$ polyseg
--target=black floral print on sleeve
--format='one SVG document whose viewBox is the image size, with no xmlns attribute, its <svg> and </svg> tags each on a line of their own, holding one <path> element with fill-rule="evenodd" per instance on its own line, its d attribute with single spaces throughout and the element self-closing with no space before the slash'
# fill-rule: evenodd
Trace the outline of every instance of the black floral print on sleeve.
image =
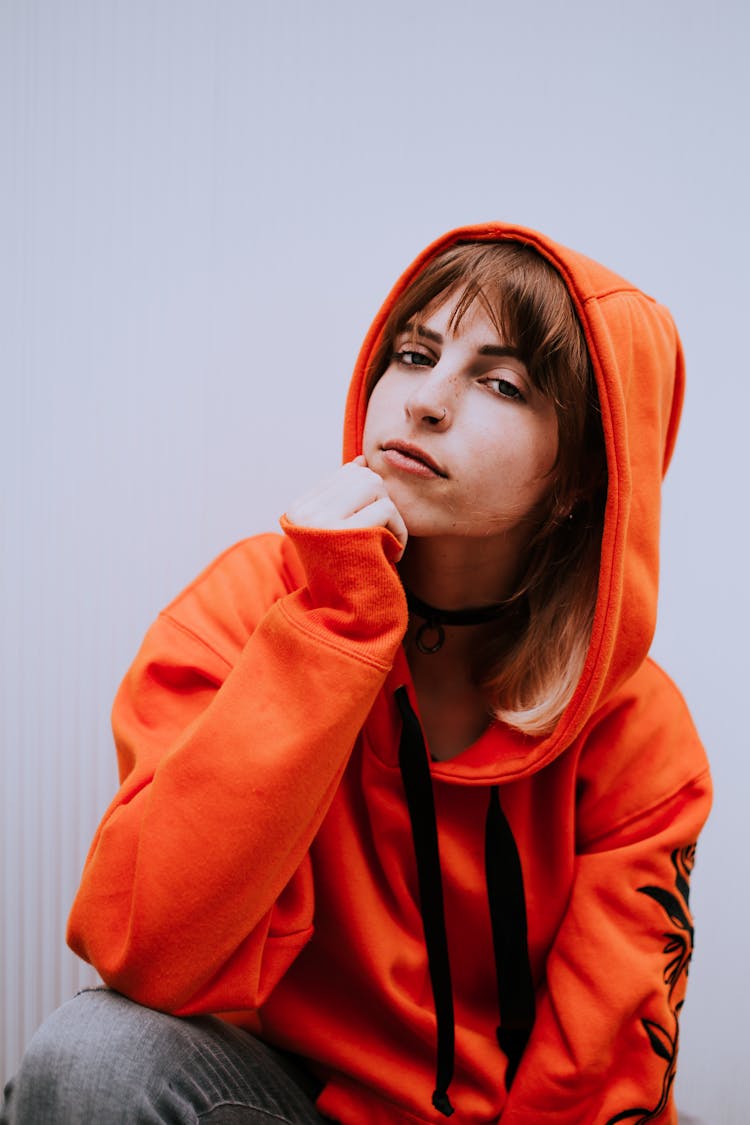
<svg viewBox="0 0 750 1125">
<path fill-rule="evenodd" d="M 675 871 L 675 891 L 657 886 L 641 886 L 638 891 L 654 900 L 663 910 L 672 927 L 662 935 L 667 940 L 662 950 L 669 958 L 664 970 L 664 981 L 667 987 L 669 1006 L 672 1020 L 669 1028 L 651 1020 L 642 1019 L 641 1023 L 653 1052 L 665 1062 L 660 1099 L 652 1109 L 642 1107 L 625 1110 L 609 1118 L 606 1125 L 616 1125 L 621 1122 L 630 1121 L 637 1125 L 643 1125 L 656 1119 L 665 1109 L 676 1074 L 679 1036 L 679 1016 L 684 1000 L 674 1001 L 674 993 L 682 978 L 687 976 L 689 964 L 693 951 L 694 933 L 689 906 L 689 879 L 694 865 L 696 845 L 692 844 L 672 852 L 671 861 Z"/>
</svg>

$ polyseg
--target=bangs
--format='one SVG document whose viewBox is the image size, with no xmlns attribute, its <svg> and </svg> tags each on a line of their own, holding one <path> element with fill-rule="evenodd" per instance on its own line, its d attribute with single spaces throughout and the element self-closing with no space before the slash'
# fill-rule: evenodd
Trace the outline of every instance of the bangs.
<svg viewBox="0 0 750 1125">
<path fill-rule="evenodd" d="M 517 242 L 458 244 L 429 263 L 396 302 L 389 316 L 368 370 L 368 394 L 388 365 L 396 336 L 409 327 L 415 328 L 443 303 L 456 299 L 449 323 L 454 332 L 477 301 L 504 343 L 515 348 L 539 391 L 554 400 L 559 409 L 565 410 L 582 395 L 581 374 L 588 371 L 588 355 L 582 331 L 564 283 L 555 269 L 534 250 Z"/>
<path fill-rule="evenodd" d="M 464 286 L 453 291 L 439 293 L 431 302 L 410 318 L 409 322 L 396 330 L 397 335 L 408 327 L 413 327 L 416 331 L 439 308 L 444 304 L 455 303 L 447 323 L 450 332 L 455 333 L 476 303 L 482 308 L 503 344 L 520 350 L 516 332 L 513 323 L 506 313 L 506 302 L 501 300 L 493 300 L 477 280 L 471 279 Z M 520 353 L 520 358 L 528 366 L 527 357 Z"/>
</svg>

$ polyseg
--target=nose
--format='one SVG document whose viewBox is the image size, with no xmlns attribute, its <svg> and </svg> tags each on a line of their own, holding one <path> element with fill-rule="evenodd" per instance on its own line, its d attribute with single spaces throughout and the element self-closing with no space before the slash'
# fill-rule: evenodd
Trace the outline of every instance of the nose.
<svg viewBox="0 0 750 1125">
<path fill-rule="evenodd" d="M 404 404 L 406 415 L 413 423 L 426 424 L 430 429 L 443 430 L 450 426 L 455 407 L 449 380 L 442 377 L 434 367 L 430 373 L 420 380 Z"/>
</svg>

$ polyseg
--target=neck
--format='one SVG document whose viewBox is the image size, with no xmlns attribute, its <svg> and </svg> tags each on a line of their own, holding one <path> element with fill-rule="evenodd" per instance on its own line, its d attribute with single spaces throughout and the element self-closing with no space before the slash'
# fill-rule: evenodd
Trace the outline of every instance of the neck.
<svg viewBox="0 0 750 1125">
<path fill-rule="evenodd" d="M 477 681 L 475 665 L 484 645 L 498 626 L 497 622 L 466 626 L 445 626 L 443 641 L 436 651 L 425 651 L 418 643 L 419 630 L 424 624 L 424 618 L 412 613 L 404 643 L 404 648 L 419 703 L 421 717 L 432 758 L 446 760 L 455 757 L 479 737 L 491 720 L 487 700 Z"/>
<path fill-rule="evenodd" d="M 487 701 L 477 683 L 477 671 L 481 666 L 484 647 L 505 627 L 502 620 L 493 619 L 475 624 L 444 625 L 444 639 L 436 652 L 426 652 L 417 645 L 417 636 L 426 619 L 411 610 L 404 645 L 432 755 L 442 759 L 454 757 L 478 737 L 489 721 Z M 441 610 L 462 610 L 496 605 L 508 599 L 516 589 L 520 554 L 495 537 L 488 540 L 462 537 L 455 540 L 422 539 L 411 537 L 398 568 L 405 587 L 424 602 Z"/>
<path fill-rule="evenodd" d="M 461 537 L 440 540 L 411 538 L 398 568 L 405 586 L 424 602 L 443 610 L 457 610 L 495 605 L 504 601 L 513 593 L 517 579 L 518 557 L 515 551 L 510 556 L 499 550 L 494 538 L 489 540 Z"/>
<path fill-rule="evenodd" d="M 505 603 L 499 603 L 486 606 L 470 607 L 449 610 L 426 603 L 407 588 L 406 592 L 408 608 L 412 616 L 421 620 L 417 627 L 415 637 L 416 646 L 424 655 L 432 655 L 441 649 L 445 641 L 447 628 L 466 628 L 480 626 L 497 621 L 512 612 L 512 605 Z"/>
</svg>

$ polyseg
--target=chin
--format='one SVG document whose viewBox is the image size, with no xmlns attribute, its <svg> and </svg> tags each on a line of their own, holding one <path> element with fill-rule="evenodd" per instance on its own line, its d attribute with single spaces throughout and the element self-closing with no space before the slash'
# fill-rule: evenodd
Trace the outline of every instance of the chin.
<svg viewBox="0 0 750 1125">
<path fill-rule="evenodd" d="M 418 517 L 412 519 L 401 510 L 402 516 L 410 538 L 425 539 L 437 539 L 449 537 L 455 537 L 466 538 L 470 533 L 460 528 L 437 521 Z"/>
</svg>

